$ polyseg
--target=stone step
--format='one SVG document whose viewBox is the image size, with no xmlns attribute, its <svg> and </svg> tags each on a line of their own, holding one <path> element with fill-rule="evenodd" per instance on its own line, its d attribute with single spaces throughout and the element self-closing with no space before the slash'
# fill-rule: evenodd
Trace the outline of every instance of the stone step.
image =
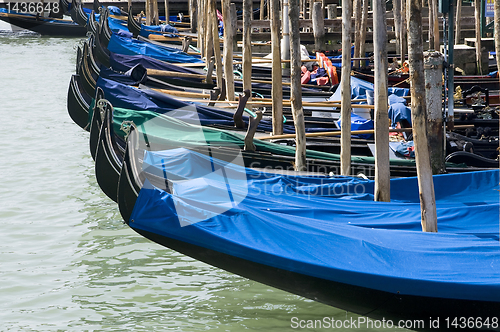
<svg viewBox="0 0 500 332">
<path fill-rule="evenodd" d="M 481 38 L 481 47 L 485 49 L 487 51 L 494 51 L 495 49 L 495 45 L 494 38 Z M 464 44 L 468 46 L 475 47 L 476 43 L 476 39 L 474 38 L 464 38 Z"/>
</svg>

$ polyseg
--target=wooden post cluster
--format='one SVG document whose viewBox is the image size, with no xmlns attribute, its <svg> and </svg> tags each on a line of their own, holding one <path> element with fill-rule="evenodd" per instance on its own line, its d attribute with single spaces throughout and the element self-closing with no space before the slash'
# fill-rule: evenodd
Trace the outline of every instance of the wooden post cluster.
<svg viewBox="0 0 500 332">
<path fill-rule="evenodd" d="M 424 232 L 437 232 L 437 219 L 433 180 L 429 154 L 426 130 L 427 122 L 425 92 L 424 66 L 423 61 L 423 42 L 421 25 L 422 17 L 422 13 L 421 0 L 409 0 L 408 5 L 409 15 L 412 19 L 408 21 L 408 51 L 411 87 L 411 96 L 412 100 L 411 107 L 413 133 L 419 190 L 420 203 L 421 207 L 421 218 L 422 228 Z"/>
</svg>

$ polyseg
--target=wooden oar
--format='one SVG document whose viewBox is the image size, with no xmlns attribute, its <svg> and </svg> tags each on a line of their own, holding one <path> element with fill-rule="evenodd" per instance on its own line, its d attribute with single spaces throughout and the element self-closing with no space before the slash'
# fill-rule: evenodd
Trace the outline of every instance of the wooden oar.
<svg viewBox="0 0 500 332">
<path fill-rule="evenodd" d="M 331 103 L 327 101 L 323 102 L 302 102 L 303 106 L 316 107 L 327 107 L 331 108 L 336 107 L 341 107 L 341 103 Z M 272 102 L 260 102 L 254 99 L 253 101 L 246 104 L 257 107 L 264 106 L 272 106 Z M 222 104 L 235 104 L 235 101 L 228 101 L 222 100 L 220 101 L 216 100 L 211 101 L 211 103 Z M 356 105 L 352 108 L 374 109 L 374 105 Z M 289 101 L 284 101 L 283 106 L 291 107 L 291 102 Z M 191 101 L 196 102 L 196 100 L 190 99 L 185 99 L 182 101 Z M 208 102 L 208 100 L 197 100 L 200 102 Z M 324 110 L 327 111 L 329 110 Z"/>
<path fill-rule="evenodd" d="M 199 93 L 183 91 L 174 90 L 162 89 L 152 89 L 156 91 L 178 97 L 182 97 L 201 98 L 209 98 L 210 94 L 203 93 Z"/>
<path fill-rule="evenodd" d="M 320 132 L 314 133 L 306 133 L 306 137 L 317 137 L 338 136 L 342 135 L 340 130 L 339 130 L 337 131 Z M 261 140 L 281 139 L 294 138 L 297 136 L 294 134 L 284 134 L 282 135 L 269 136 L 259 137 L 255 137 Z M 370 134 L 374 134 L 375 130 L 357 130 L 355 131 L 351 131 L 351 135 Z M 388 132 L 412 132 L 413 128 L 396 128 L 394 129 L 390 128 Z M 474 127 L 474 125 L 459 125 L 454 128 L 460 129 L 464 129 Z"/>
<path fill-rule="evenodd" d="M 272 59 L 262 58 L 253 58 L 252 64 L 265 64 L 272 63 Z M 316 59 L 304 59 L 300 61 L 303 62 L 318 62 L 318 60 Z M 351 59 L 352 61 L 357 60 L 369 60 L 369 58 L 353 58 Z M 283 63 L 290 63 L 291 60 L 287 60 L 283 59 L 280 61 Z M 236 64 L 242 64 L 242 62 L 241 61 L 237 61 L 233 63 Z"/>
<path fill-rule="evenodd" d="M 169 94 L 174 96 L 190 98 L 209 98 L 210 94 L 174 90 L 164 89 L 152 89 L 162 93 Z M 325 101 L 311 102 L 304 101 L 302 105 L 309 106 L 340 107 L 340 101 Z M 272 98 L 260 98 L 255 100 L 250 104 L 260 106 L 272 106 Z M 364 104 L 360 105 L 354 104 L 355 108 L 362 108 L 373 109 L 375 105 L 366 105 Z M 220 101 L 210 101 L 214 103 L 225 104 L 236 104 L 236 101 L 229 101 L 224 100 Z M 284 105 L 290 106 L 290 100 L 288 99 L 283 100 Z M 367 101 L 364 99 L 352 100 L 354 102 Z M 209 100 L 199 100 L 203 102 Z M 189 99 L 188 99 L 188 101 L 194 101 Z M 237 96 L 237 101 L 239 98 Z"/>
<path fill-rule="evenodd" d="M 152 69 L 147 69 L 147 74 L 151 76 L 177 77 L 188 78 L 206 79 L 208 76 L 201 74 L 183 73 L 172 71 L 168 71 Z M 272 84 L 272 81 L 260 80 L 252 80 L 253 83 Z M 306 84 L 302 84 L 303 87 L 318 88 L 322 87 L 314 85 Z M 290 85 L 290 82 L 283 82 L 283 85 Z M 242 79 L 235 78 L 235 81 L 242 81 Z M 212 76 L 213 79 L 216 79 L 216 76 Z"/>
<path fill-rule="evenodd" d="M 172 71 L 168 71 L 153 69 L 148 68 L 146 73 L 150 76 L 156 76 L 171 77 L 192 78 L 202 79 L 206 79 L 206 75 L 201 74 L 185 73 L 178 72 Z"/>
</svg>

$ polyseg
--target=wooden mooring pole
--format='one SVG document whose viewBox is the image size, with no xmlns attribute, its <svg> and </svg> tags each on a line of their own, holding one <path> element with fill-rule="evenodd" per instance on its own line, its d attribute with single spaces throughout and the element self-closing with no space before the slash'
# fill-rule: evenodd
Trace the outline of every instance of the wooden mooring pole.
<svg viewBox="0 0 500 332">
<path fill-rule="evenodd" d="M 341 141 L 341 175 L 350 175 L 351 157 L 351 88 L 350 83 L 351 61 L 351 0 L 342 0 L 342 57 L 341 80 L 341 130 L 342 134 Z"/>
<path fill-rule="evenodd" d="M 214 51 L 214 55 L 216 67 L 217 86 L 220 90 L 218 91 L 223 91 L 224 87 L 223 76 L 222 60 L 220 44 L 220 40 L 218 30 L 218 22 L 217 11 L 216 0 L 210 0 L 210 6 L 209 10 L 210 18 L 211 22 L 212 36 Z M 225 99 L 224 92 L 220 98 Z"/>
<path fill-rule="evenodd" d="M 167 25 L 169 22 L 169 0 L 164 0 L 164 3 L 165 21 Z"/>
<path fill-rule="evenodd" d="M 159 14 L 158 1 L 156 0 L 152 0 L 153 2 L 153 13 L 154 11 L 153 18 L 153 24 L 155 25 L 159 25 Z"/>
<path fill-rule="evenodd" d="M 336 19 L 337 17 L 337 5 L 335 4 L 331 4 L 327 5 L 327 18 L 330 19 Z M 331 28 L 332 27 L 328 28 L 328 32 L 333 32 L 334 30 L 335 29 Z"/>
<path fill-rule="evenodd" d="M 438 16 L 437 12 L 438 8 L 438 0 L 429 0 L 428 8 L 429 10 L 429 31 L 428 29 L 429 37 L 429 50 L 434 50 L 439 51 L 439 33 Z"/>
<path fill-rule="evenodd" d="M 281 45 L 282 59 L 286 60 L 290 60 L 290 44 L 289 27 L 290 27 L 289 23 L 290 21 L 285 18 L 289 17 L 289 7 L 288 0 L 282 0 L 282 16 L 281 14 L 282 20 L 282 36 Z M 284 75 L 289 75 L 289 65 L 290 64 L 286 63 L 282 65 Z"/>
<path fill-rule="evenodd" d="M 389 142 L 388 94 L 388 81 L 387 74 L 388 70 L 387 49 L 387 32 L 385 0 L 376 0 L 373 2 L 374 32 L 374 66 L 375 70 L 374 74 L 375 112 L 375 186 L 374 199 L 377 201 L 390 201 L 390 185 Z"/>
<path fill-rule="evenodd" d="M 191 33 L 196 33 L 197 31 L 198 17 L 198 1 L 196 0 L 189 0 L 189 9 Z"/>
<path fill-rule="evenodd" d="M 455 24 L 455 44 L 460 44 L 461 40 L 461 22 L 462 16 L 461 18 L 462 1 L 457 1 L 456 15 Z M 449 24 L 453 24 L 453 22 L 449 22 Z"/>
<path fill-rule="evenodd" d="M 408 51 L 411 94 L 412 101 L 411 106 L 413 134 L 415 149 L 415 156 L 419 189 L 422 228 L 424 232 L 437 232 L 437 219 L 434 189 L 428 146 L 426 130 L 427 122 L 425 92 L 424 66 L 423 57 L 422 18 L 422 7 L 421 0 L 408 0 L 409 9 L 408 32 Z"/>
<path fill-rule="evenodd" d="M 224 62 L 224 69 L 226 88 L 226 92 L 227 100 L 234 101 L 235 99 L 234 72 L 233 74 L 233 40 L 234 30 L 231 29 L 231 19 L 230 0 L 222 0 L 222 10 L 224 30 L 224 46 L 223 44 L 224 54 L 223 58 Z"/>
<path fill-rule="evenodd" d="M 443 67 L 444 55 L 437 51 L 431 52 L 424 52 L 424 61 L 425 83 L 426 95 L 427 117 L 427 135 L 430 157 L 430 161 L 433 174 L 440 174 L 445 172 L 444 135 L 442 97 L 443 90 L 442 86 L 443 82 L 442 76 L 443 72 Z"/>
<path fill-rule="evenodd" d="M 252 60 L 251 39 L 251 24 L 252 4 L 252 0 L 243 0 L 243 63 L 243 90 L 247 90 L 251 91 Z"/>
<path fill-rule="evenodd" d="M 396 41 L 396 52 L 400 52 L 401 51 L 400 47 L 401 41 L 401 23 L 402 25 L 401 16 L 401 0 L 393 0 L 393 8 L 394 26 Z"/>
<path fill-rule="evenodd" d="M 324 13 L 322 7 L 322 2 L 314 2 L 312 10 L 312 18 L 313 32 L 315 43 L 315 47 L 316 51 L 320 51 L 325 49 L 325 38 L 324 17 Z"/>
<path fill-rule="evenodd" d="M 197 32 L 198 36 L 197 41 L 197 47 L 200 51 L 202 57 L 205 57 L 205 31 L 206 23 L 205 19 L 206 17 L 205 4 L 205 0 L 195 0 L 193 1 L 197 1 L 197 5 L 199 16 L 198 14 L 197 28 Z"/>
<path fill-rule="evenodd" d="M 496 58 L 497 68 L 500 68 L 500 15 L 500 1 L 495 1 L 494 4 L 494 36 L 495 46 Z M 499 125 L 500 123 L 500 118 L 499 120 Z"/>
<path fill-rule="evenodd" d="M 400 40 L 401 40 L 399 53 L 401 54 L 401 64 L 403 64 L 406 58 L 408 48 L 407 25 L 406 14 L 407 16 L 407 0 L 401 0 L 401 13 L 400 17 L 401 21 Z"/>
<path fill-rule="evenodd" d="M 474 1 L 475 7 L 475 38 L 476 58 L 477 75 L 483 75 L 482 61 L 481 32 L 481 7 L 482 1 L 480 0 L 476 0 Z"/>
<path fill-rule="evenodd" d="M 299 13 L 300 11 L 299 0 L 290 0 L 289 16 L 290 30 L 291 69 L 291 95 L 290 97 L 296 136 L 295 171 L 304 171 L 307 169 L 306 160 L 306 147 L 305 126 L 305 122 L 302 105 L 301 69 L 300 34 L 298 20 L 299 22 Z"/>
<path fill-rule="evenodd" d="M 231 18 L 230 27 L 234 34 L 233 43 L 233 52 L 238 52 L 238 48 L 237 39 L 235 35 L 237 30 L 237 14 L 236 5 L 233 3 L 231 3 L 230 6 L 230 11 L 231 15 L 230 16 Z"/>
<path fill-rule="evenodd" d="M 500 68 L 500 1 L 496 1 L 495 3 L 494 1 L 494 37 L 495 45 L 496 59 L 497 67 Z"/>
<path fill-rule="evenodd" d="M 354 0 L 353 3 L 353 10 L 355 26 L 354 35 L 354 58 L 358 58 L 361 57 L 360 52 L 360 42 L 361 26 L 362 10 L 361 8 L 362 4 L 362 0 Z M 360 61 L 355 60 L 357 61 L 353 61 L 353 67 L 358 68 L 359 68 L 360 64 Z"/>
<path fill-rule="evenodd" d="M 283 113 L 282 68 L 281 60 L 280 37 L 280 20 L 279 16 L 280 10 L 280 0 L 270 0 L 271 37 L 272 61 L 272 119 L 273 135 L 279 135 L 283 134 Z"/>
<path fill-rule="evenodd" d="M 368 9 L 370 1 L 371 0 L 362 0 L 362 12 L 360 30 L 360 35 L 359 50 L 360 58 L 361 58 L 365 57 L 366 41 L 366 36 L 368 16 Z M 364 62 L 360 60 L 360 67 L 364 67 Z"/>
</svg>

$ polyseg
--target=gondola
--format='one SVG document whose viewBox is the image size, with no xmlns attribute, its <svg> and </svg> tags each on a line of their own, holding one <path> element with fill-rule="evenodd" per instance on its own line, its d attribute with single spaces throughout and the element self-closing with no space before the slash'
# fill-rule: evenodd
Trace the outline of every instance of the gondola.
<svg viewBox="0 0 500 332">
<path fill-rule="evenodd" d="M 331 144 L 328 144 L 328 151 L 331 152 L 333 151 L 331 150 L 332 148 Z M 321 142 L 318 142 L 318 146 L 321 145 Z M 330 141 L 327 143 L 331 143 L 331 139 Z M 92 76 L 94 76 L 98 75 L 96 74 L 94 75 Z M 323 139 L 319 141 L 324 141 Z M 293 142 L 289 142 L 292 144 L 293 144 Z M 92 91 L 95 89 L 91 89 Z M 366 145 L 364 145 L 365 147 L 366 149 Z M 323 144 L 323 145 L 327 146 L 324 144 Z M 338 145 L 337 148 L 339 148 Z M 174 83 L 173 81 L 172 83 Z M 335 152 L 337 152 L 336 150 Z"/>
<path fill-rule="evenodd" d="M 461 135 L 451 134 L 447 134 L 447 148 L 446 153 L 450 154 L 457 150 L 453 144 L 458 140 L 475 146 L 474 152 L 480 155 L 485 156 L 491 159 L 482 166 L 486 168 L 491 167 L 498 154 L 497 149 L 497 141 L 487 142 L 484 140 L 476 140 L 471 138 L 457 137 Z M 308 147 L 314 150 L 318 150 L 333 153 L 339 153 L 340 149 L 340 145 L 337 139 L 329 139 L 322 138 L 318 139 L 308 140 Z M 353 146 L 354 150 L 351 152 L 355 155 L 370 155 L 370 151 L 367 147 L 367 142 L 363 141 L 362 143 L 353 142 Z M 478 161 L 484 159 L 480 158 L 477 160 L 469 159 L 462 159 L 473 163 L 466 165 L 471 166 L 479 166 Z M 284 140 L 280 143 L 294 145 L 294 140 Z M 175 84 L 175 78 L 171 82 Z M 468 122 L 464 122 L 463 124 L 468 124 Z M 128 107 L 125 104 L 124 107 Z M 291 121 L 293 120 L 289 119 L 287 120 Z M 128 67 L 123 68 L 127 69 Z"/>
<path fill-rule="evenodd" d="M 339 153 L 340 149 L 340 143 L 338 138 L 320 138 L 316 139 L 308 140 L 308 148 L 318 151 L 322 151 L 332 153 Z M 371 141 L 364 140 L 360 140 L 353 138 L 352 153 L 355 155 L 370 155 L 371 153 L 367 145 Z M 481 150 L 481 144 L 478 143 L 476 152 L 480 153 L 484 151 L 491 151 L 496 154 L 496 145 L 492 148 L 488 145 L 495 144 L 494 142 L 487 145 L 483 144 L 486 150 Z M 449 145 L 458 140 L 468 142 L 468 140 L 471 145 L 477 142 L 471 143 L 472 139 L 463 137 L 462 139 L 455 137 L 448 137 L 447 141 Z M 291 139 L 289 140 L 283 140 L 278 143 L 294 146 L 295 142 Z M 93 80 L 93 75 L 83 75 L 84 83 Z M 447 148 L 447 155 L 457 150 L 451 146 Z M 95 92 L 95 83 L 92 84 L 88 94 Z M 492 164 L 493 160 L 485 164 L 481 167 L 491 167 L 488 165 Z M 469 166 L 481 166 L 476 162 L 467 165 Z M 133 105 L 123 104 L 122 107 L 134 107 Z M 89 111 L 85 111 L 85 115 L 80 116 L 84 119 L 87 115 Z M 174 87 L 172 86 L 162 88 L 173 89 Z M 161 88 L 161 84 L 168 84 L 163 83 L 155 85 Z M 496 157 L 494 156 L 487 156 L 493 159 Z M 85 70 L 91 66 L 86 65 Z M 155 84 L 154 82 L 150 82 L 150 84 Z M 290 117 L 289 122 L 293 120 Z M 327 125 L 324 122 L 322 126 Z M 80 107 L 78 110 L 83 111 Z M 333 125 L 330 121 L 330 126 Z"/>
<path fill-rule="evenodd" d="M 16 12 L 9 12 L 5 9 L 0 9 L 0 20 L 7 22 L 18 27 L 32 31 L 43 35 L 67 37 L 82 37 L 86 35 L 87 29 L 70 20 L 54 18 L 47 18 L 35 15 L 15 13 Z"/>
<path fill-rule="evenodd" d="M 129 11 L 127 18 L 127 26 L 129 30 L 133 35 L 136 39 L 138 35 L 139 36 L 141 30 L 141 26 L 134 18 L 132 12 L 132 7 Z"/>
<path fill-rule="evenodd" d="M 64 15 L 70 15 L 70 12 L 71 2 L 70 2 L 67 0 L 60 0 L 60 7 Z"/>
<path fill-rule="evenodd" d="M 458 164 L 465 164 L 469 166 L 475 167 L 490 168 L 499 168 L 500 164 L 498 159 L 487 158 L 477 154 L 465 151 L 457 151 L 447 155 L 445 161 Z"/>
<path fill-rule="evenodd" d="M 89 55 L 89 48 L 88 43 L 84 43 L 83 50 L 82 54 L 81 67 L 80 73 L 82 77 L 83 88 L 84 88 L 87 94 L 92 95 L 95 93 L 96 81 L 99 76 L 94 73 L 96 72 L 95 68 L 96 64 L 92 62 L 92 58 Z"/>
<path fill-rule="evenodd" d="M 87 14 L 84 10 L 82 3 L 76 0 L 73 0 L 70 10 L 70 15 L 73 21 L 75 22 L 82 27 L 86 29 L 86 26 L 89 18 Z"/>
<path fill-rule="evenodd" d="M 113 33 L 109 26 L 109 19 L 108 21 L 109 14 L 109 10 L 105 8 L 102 12 L 102 17 L 100 21 L 99 31 L 99 37 L 103 47 L 107 48 L 107 46 L 109 43 L 111 36 Z"/>
<path fill-rule="evenodd" d="M 94 53 L 96 56 L 96 62 L 100 62 L 104 65 L 118 71 L 126 71 L 139 63 L 147 68 L 171 71 L 175 71 L 192 74 L 207 74 L 202 70 L 196 70 L 195 68 L 179 67 L 174 64 L 165 62 L 142 54 L 135 55 L 116 53 L 111 54 L 102 42 L 101 36 L 96 38 Z M 190 88 L 212 89 L 216 86 L 212 83 L 205 83 L 202 79 L 159 76 L 151 76 L 171 84 L 178 85 Z M 311 87 L 303 87 L 302 92 L 303 96 L 322 96 L 326 98 L 330 97 L 332 93 L 311 85 Z M 270 97 L 272 85 L 265 83 L 252 83 L 252 92 Z M 235 88 L 237 92 L 243 92 L 242 82 L 236 80 Z M 289 96 L 290 88 L 287 86 L 283 86 L 283 90 L 284 96 Z"/>
<path fill-rule="evenodd" d="M 89 20 L 86 26 L 88 33 L 95 35 L 98 33 L 99 25 L 95 15 L 96 11 L 92 11 L 89 17 Z"/>
<path fill-rule="evenodd" d="M 99 132 L 99 137 L 94 155 L 95 161 L 95 171 L 96 179 L 100 187 L 107 196 L 116 202 L 117 194 L 117 186 L 123 162 L 123 154 L 120 150 L 115 140 L 116 138 L 113 127 L 112 109 L 110 104 L 101 99 L 96 106 L 94 117 L 93 124 L 96 127 L 91 129 Z M 91 139 L 90 149 L 94 148 Z M 109 149 L 115 149 L 113 152 Z M 100 117 L 103 113 L 103 118 Z M 99 124 L 101 124 L 99 129 Z"/>
<path fill-rule="evenodd" d="M 134 230 L 150 240 L 206 263 L 253 280 L 326 304 L 378 320 L 391 321 L 396 326 L 400 320 L 425 321 L 417 330 L 432 330 L 428 323 L 439 319 L 441 331 L 449 328 L 453 317 L 473 317 L 489 323 L 489 330 L 499 330 L 497 314 L 500 310 L 500 281 L 498 238 L 498 171 L 435 176 L 439 234 L 421 233 L 417 178 L 391 180 L 392 203 L 372 202 L 373 182 L 350 178 L 339 179 L 313 176 L 279 175 L 246 169 L 187 149 L 179 149 L 156 153 L 145 152 L 138 147 L 138 135 L 130 134 L 127 140 L 127 148 L 118 187 L 118 203 L 123 219 Z M 366 191 L 348 200 L 345 193 L 357 185 Z M 223 198 L 227 186 L 231 188 L 232 198 Z M 279 182 L 272 193 L 264 185 Z M 296 192 L 298 186 L 306 186 L 312 191 Z M 324 189 L 329 187 L 338 189 L 336 195 Z M 319 184 L 324 191 L 313 191 Z M 237 177 L 243 171 L 244 179 Z"/>
<path fill-rule="evenodd" d="M 96 35 L 95 33 L 95 41 L 93 45 L 93 52 L 95 55 L 95 59 L 104 66 L 106 67 L 110 67 L 110 53 L 107 49 L 105 43 L 103 42 L 102 35 L 101 33 L 97 33 Z"/>
<path fill-rule="evenodd" d="M 81 80 L 81 76 L 76 74 L 71 76 L 67 97 L 67 107 L 68 113 L 71 119 L 80 127 L 85 130 L 89 130 L 89 116 L 88 112 L 92 101 L 92 97 L 88 95 L 85 91 L 82 86 Z"/>
<path fill-rule="evenodd" d="M 114 138 L 110 136 L 114 132 L 113 128 L 104 129 L 92 128 L 90 142 L 96 142 L 96 136 L 100 134 L 97 145 L 105 153 L 101 153 L 102 158 L 96 157 L 96 166 L 105 182 L 99 184 L 106 193 L 112 192 L 111 199 L 115 200 L 114 191 L 115 183 L 108 179 L 116 179 L 118 175 L 115 170 L 122 168 L 117 161 L 122 161 L 125 134 L 123 124 L 132 123 L 141 128 L 141 134 L 148 142 L 150 149 L 156 150 L 180 147 L 185 147 L 198 151 L 204 151 L 208 148 L 223 159 L 228 160 L 241 152 L 246 167 L 252 167 L 293 170 L 295 148 L 253 139 L 253 135 L 245 137 L 231 129 L 220 130 L 214 127 L 194 125 L 170 117 L 153 111 L 137 111 L 118 108 L 114 109 L 108 106 L 105 110 L 108 114 L 98 113 L 93 114 L 95 120 L 100 124 L 100 118 L 109 118 L 113 121 L 104 121 L 105 125 L 121 128 Z M 311 150 L 307 150 L 307 165 L 308 171 L 324 174 L 339 174 L 340 164 L 339 155 Z M 415 163 L 411 160 L 391 159 L 390 168 L 391 176 L 398 177 L 416 175 Z M 361 174 L 371 178 L 374 174 L 374 159 L 370 157 L 352 156 L 352 174 Z M 477 167 L 464 167 L 451 164 L 447 164 L 447 172 L 466 172 L 484 169 Z M 246 149 L 248 137 L 256 147 L 254 151 Z M 191 112 L 183 110 L 184 118 Z M 202 131 L 203 135 L 197 135 Z"/>
</svg>

